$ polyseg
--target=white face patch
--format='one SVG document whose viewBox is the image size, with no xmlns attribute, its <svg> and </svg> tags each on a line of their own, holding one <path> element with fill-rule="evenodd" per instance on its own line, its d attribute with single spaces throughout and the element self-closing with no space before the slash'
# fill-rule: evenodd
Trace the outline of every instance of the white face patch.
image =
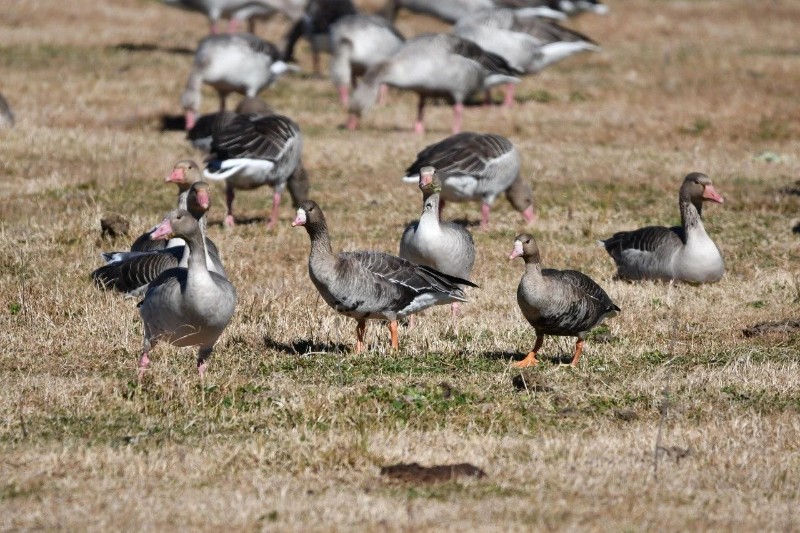
<svg viewBox="0 0 800 533">
<path fill-rule="evenodd" d="M 294 220 L 295 225 L 301 225 L 305 224 L 307 220 L 307 216 L 305 210 L 301 208 L 297 210 L 296 217 L 295 222 Z"/>
<path fill-rule="evenodd" d="M 517 240 L 514 243 L 513 255 L 516 257 L 522 256 L 523 254 L 523 245 L 521 241 Z"/>
</svg>

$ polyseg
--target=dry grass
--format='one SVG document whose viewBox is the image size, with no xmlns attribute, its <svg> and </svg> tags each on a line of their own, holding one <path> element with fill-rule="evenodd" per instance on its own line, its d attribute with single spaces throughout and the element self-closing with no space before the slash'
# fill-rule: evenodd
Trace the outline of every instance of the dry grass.
<svg viewBox="0 0 800 533">
<path fill-rule="evenodd" d="M 151 225 L 173 204 L 173 192 L 158 182 L 176 159 L 194 155 L 179 132 L 160 132 L 161 114 L 176 114 L 192 48 L 206 29 L 204 19 L 142 0 L 99 2 L 15 1 L 0 14 L 0 88 L 16 110 L 18 126 L 0 135 L 0 451 L 0 530 L 47 529 L 490 530 L 798 530 L 800 422 L 799 334 L 744 338 L 741 329 L 759 321 L 797 318 L 800 292 L 798 235 L 793 235 L 800 197 L 779 193 L 798 177 L 800 53 L 794 46 L 800 13 L 797 3 L 736 0 L 612 2 L 609 17 L 584 17 L 573 24 L 603 44 L 604 53 L 573 59 L 521 84 L 519 95 L 528 101 L 512 110 L 468 108 L 465 127 L 508 135 L 522 150 L 524 173 L 535 185 L 541 217 L 534 228 L 549 266 L 582 269 L 601 283 L 624 312 L 609 323 L 610 342 L 590 342 L 580 368 L 572 371 L 547 362 L 521 374 L 508 368 L 509 359 L 530 349 L 534 338 L 513 300 L 522 265 L 504 260 L 522 220 L 502 200 L 495 206 L 491 232 L 475 234 L 479 252 L 474 289 L 457 332 L 451 330 L 446 309 L 429 311 L 417 329 L 402 335 L 399 355 L 386 352 L 387 331 L 375 323 L 368 329 L 369 353 L 353 356 L 354 323 L 337 316 L 319 300 L 306 274 L 307 236 L 289 225 L 291 210 L 285 202 L 278 230 L 267 234 L 261 224 L 212 230 L 240 296 L 238 311 L 214 355 L 206 382 L 198 383 L 191 351 L 159 347 L 149 379 L 137 387 L 134 372 L 141 330 L 134 302 L 96 291 L 87 278 L 102 250 L 129 244 L 99 242 L 99 217 L 108 210 L 125 214 L 137 233 Z M 451 117 L 448 107 L 432 107 L 424 140 L 409 133 L 415 98 L 399 93 L 365 119 L 365 129 L 354 134 L 337 129 L 344 118 L 329 82 L 305 75 L 283 80 L 264 97 L 298 121 L 306 133 L 305 158 L 315 197 L 327 211 L 336 247 L 395 250 L 402 226 L 419 213 L 419 191 L 397 182 L 417 150 L 447 135 Z M 593 241 L 620 229 L 677 221 L 676 187 L 692 169 L 709 173 L 727 203 L 707 209 L 707 228 L 725 254 L 728 270 L 720 284 L 699 287 L 614 283 L 612 262 Z M 485 479 L 419 486 L 388 482 L 377 475 L 382 465 L 416 461 L 426 465 L 468 461 L 489 473 Z M 240 214 L 265 216 L 268 190 L 237 196 Z M 446 27 L 420 17 L 404 16 L 399 25 L 407 34 Z M 544 360 L 571 353 L 570 343 L 548 339 Z M 477 205 L 447 208 L 449 217 L 477 219 Z M 663 421 L 658 471 L 654 472 L 655 434 Z M 283 24 L 279 21 L 261 29 L 261 36 L 281 35 Z M 222 192 L 215 199 L 212 221 L 222 220 Z M 772 164 L 757 156 L 765 151 L 781 157 Z"/>
</svg>

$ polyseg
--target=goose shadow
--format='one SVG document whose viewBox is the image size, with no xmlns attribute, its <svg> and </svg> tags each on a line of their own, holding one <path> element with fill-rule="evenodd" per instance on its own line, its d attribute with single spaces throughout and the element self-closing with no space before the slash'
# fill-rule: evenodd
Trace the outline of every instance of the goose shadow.
<svg viewBox="0 0 800 533">
<path fill-rule="evenodd" d="M 185 131 L 186 124 L 184 115 L 174 115 L 165 113 L 161 115 L 160 120 L 161 122 L 160 131 L 164 132 L 167 131 Z"/>
<path fill-rule="evenodd" d="M 130 52 L 163 52 L 181 55 L 195 55 L 195 50 L 178 46 L 176 47 L 170 46 L 166 47 L 149 43 L 136 43 L 124 42 L 109 47 L 113 49 Z"/>
<path fill-rule="evenodd" d="M 524 359 L 527 353 L 525 353 L 514 351 L 492 351 L 488 352 L 484 352 L 483 357 L 486 359 L 502 361 L 508 361 L 512 359 L 516 362 Z M 542 362 L 546 361 L 553 365 L 568 365 L 571 363 L 573 354 L 559 353 L 558 355 L 544 356 L 540 354 L 537 356 L 539 361 Z"/>
<path fill-rule="evenodd" d="M 312 353 L 338 353 L 336 354 L 346 353 L 350 350 L 349 346 L 339 343 L 317 343 L 302 339 L 293 341 L 289 343 L 280 342 L 265 336 L 263 340 L 265 348 L 285 353 L 291 355 L 302 355 Z"/>
</svg>

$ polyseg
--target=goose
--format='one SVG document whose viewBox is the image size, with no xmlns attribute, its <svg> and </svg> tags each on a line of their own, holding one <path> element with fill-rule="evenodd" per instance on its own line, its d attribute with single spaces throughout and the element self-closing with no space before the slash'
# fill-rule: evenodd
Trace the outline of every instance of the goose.
<svg viewBox="0 0 800 533">
<path fill-rule="evenodd" d="M 185 267 L 188 260 L 188 249 L 183 239 L 172 239 L 176 244 L 162 249 L 146 252 L 115 252 L 102 254 L 108 263 L 92 272 L 92 277 L 97 287 L 118 291 L 129 297 L 138 297 L 144 295 L 150 283 L 162 272 L 170 268 L 181 266 Z M 204 251 L 208 270 L 227 277 L 216 245 L 206 235 L 206 213 L 210 205 L 208 186 L 205 182 L 195 182 L 191 188 L 187 202 L 188 211 L 197 221 L 204 239 Z"/>
<path fill-rule="evenodd" d="M 272 229 L 278 218 L 280 199 L 288 180 L 297 170 L 300 164 L 303 140 L 299 126 L 287 117 L 275 114 L 253 119 L 249 116 L 227 113 L 220 115 L 214 127 L 213 138 L 213 153 L 203 174 L 208 180 L 225 181 L 227 211 L 224 224 L 230 227 L 235 225 L 232 206 L 236 189 L 252 189 L 268 184 L 274 188 L 272 207 L 267 229 Z M 297 193 L 303 186 L 307 195 L 307 176 L 301 171 L 306 183 L 297 183 L 293 189 Z"/>
<path fill-rule="evenodd" d="M 724 199 L 715 189 L 710 178 L 703 173 L 693 172 L 685 177 L 678 194 L 682 226 L 672 227 L 651 226 L 632 231 L 614 233 L 613 237 L 600 241 L 616 263 L 618 279 L 639 280 L 648 279 L 697 283 L 715 282 L 721 279 L 725 271 L 724 262 L 719 250 L 705 230 L 701 216 L 703 202 L 723 203 Z"/>
<path fill-rule="evenodd" d="M 212 145 L 212 133 L 213 125 L 222 112 L 216 112 L 203 115 L 197 118 L 192 128 L 187 130 L 186 138 L 191 143 L 193 147 L 205 153 L 210 153 Z M 275 114 L 275 110 L 263 100 L 257 97 L 250 97 L 246 96 L 237 105 L 234 113 L 248 115 L 254 118 Z"/>
<path fill-rule="evenodd" d="M 527 223 L 535 221 L 536 213 L 531 187 L 519 176 L 520 162 L 518 151 L 508 139 L 499 135 L 470 132 L 463 132 L 444 139 L 427 147 L 417 154 L 417 158 L 407 170 L 403 180 L 407 182 L 415 182 L 419 180 L 421 168 L 428 166 L 434 166 L 442 183 L 440 210 L 446 201 L 462 202 L 481 200 L 481 228 L 488 229 L 489 215 L 491 206 L 499 195 L 504 192 L 514 208 L 522 214 Z"/>
<path fill-rule="evenodd" d="M 187 266 L 172 268 L 163 272 L 151 283 L 139 308 L 144 330 L 142 351 L 138 366 L 140 380 L 149 367 L 151 350 L 161 341 L 180 347 L 198 346 L 197 367 L 201 380 L 206 370 L 209 357 L 217 340 L 230 321 L 235 309 L 237 298 L 235 288 L 223 275 L 208 271 L 203 252 L 203 238 L 198 223 L 188 211 L 179 209 L 170 212 L 152 235 L 153 239 L 167 239 L 175 235 L 185 239 L 189 250 Z"/>
<path fill-rule="evenodd" d="M 573 367 L 577 366 L 587 334 L 605 319 L 615 316 L 620 310 L 601 287 L 589 277 L 579 271 L 569 270 L 541 269 L 539 248 L 531 234 L 520 234 L 515 238 L 513 250 L 508 259 L 522 257 L 525 263 L 525 272 L 517 288 L 517 301 L 523 315 L 535 330 L 536 338 L 534 349 L 522 360 L 512 364 L 518 368 L 538 365 L 537 354 L 543 343 L 545 335 L 578 337 L 571 363 Z"/>
<path fill-rule="evenodd" d="M 219 33 L 219 19 L 224 18 L 229 18 L 229 28 L 232 33 L 237 30 L 241 22 L 247 21 L 252 34 L 254 27 L 253 21 L 257 18 L 268 18 L 279 12 L 291 20 L 297 20 L 302 15 L 304 0 L 160 0 L 165 5 L 203 14 L 209 19 L 210 33 L 215 34 Z"/>
<path fill-rule="evenodd" d="M 526 10 L 498 9 L 480 11 L 461 18 L 453 29 L 456 34 L 473 41 L 486 50 L 502 57 L 514 68 L 527 74 L 535 74 L 550 65 L 577 53 L 585 51 L 600 51 L 599 46 L 586 36 L 531 14 Z M 506 87 L 504 105 L 509 106 L 513 105 L 515 83 L 508 83 Z"/>
<path fill-rule="evenodd" d="M 325 218 L 321 208 L 312 199 L 301 203 L 292 226 L 305 226 L 311 241 L 311 248 L 308 265 L 311 280 L 327 304 L 340 313 L 357 320 L 356 337 L 356 354 L 364 349 L 364 336 L 367 318 L 389 321 L 392 349 L 398 349 L 397 320 L 432 306 L 467 300 L 462 286 L 477 287 L 472 282 L 442 273 L 430 267 L 419 265 L 405 259 L 377 251 L 364 251 L 333 253 Z"/>
<path fill-rule="evenodd" d="M 313 67 L 314 74 L 320 74 L 320 61 L 319 57 L 321 52 L 331 53 L 331 27 L 337 20 L 349 15 L 356 15 L 358 11 L 351 0 L 309 0 L 304 16 L 291 28 L 286 38 L 286 44 L 284 55 L 284 61 L 294 61 L 294 47 L 301 37 L 305 37 L 311 44 Z"/>
<path fill-rule="evenodd" d="M 296 69 L 280 59 L 280 53 L 276 46 L 251 34 L 241 33 L 237 34 L 212 35 L 200 40 L 181 100 L 185 115 L 185 126 L 188 131 L 194 126 L 196 117 L 201 101 L 201 87 L 204 82 L 217 90 L 220 100 L 220 110 L 224 112 L 227 95 L 233 91 L 254 98 L 261 91 L 272 84 L 285 72 Z"/>
<path fill-rule="evenodd" d="M 391 21 L 395 20 L 400 9 L 403 8 L 413 12 L 434 17 L 448 23 L 454 23 L 466 14 L 480 10 L 495 7 L 495 0 L 387 0 L 379 12 L 381 16 Z"/>
<path fill-rule="evenodd" d="M 332 57 L 330 66 L 331 78 L 338 91 L 342 103 L 345 108 L 349 108 L 349 89 L 356 86 L 356 78 L 364 75 L 367 70 L 391 57 L 404 43 L 405 39 L 392 24 L 378 15 L 359 15 L 345 16 L 332 25 L 330 32 L 331 36 Z"/>
<path fill-rule="evenodd" d="M 498 7 L 504 7 L 516 9 L 534 8 L 545 7 L 556 11 L 562 13 L 566 16 L 575 16 L 584 13 L 593 13 L 601 15 L 605 15 L 609 12 L 609 8 L 599 0 L 496 0 Z"/>
<path fill-rule="evenodd" d="M 10 106 L 8 102 L 4 96 L 0 93 L 0 130 L 4 129 L 8 129 L 13 127 L 15 123 L 15 118 Z"/>
<path fill-rule="evenodd" d="M 475 260 L 475 245 L 471 234 L 461 225 L 451 222 L 440 221 L 439 212 L 440 193 L 442 189 L 442 184 L 435 172 L 434 166 L 420 169 L 419 187 L 423 193 L 423 210 L 419 220 L 408 225 L 401 238 L 399 256 L 412 262 L 432 268 L 445 274 L 465 279 L 470 279 Z M 454 317 L 458 314 L 459 301 L 454 301 L 452 305 L 452 313 Z"/>
<path fill-rule="evenodd" d="M 501 57 L 485 51 L 473 42 L 451 34 L 427 34 L 407 41 L 393 56 L 369 69 L 356 89 L 350 102 L 350 114 L 347 124 L 348 129 L 357 129 L 360 117 L 375 103 L 381 84 L 415 91 L 419 96 L 417 119 L 414 128 L 418 134 L 424 133 L 423 119 L 425 102 L 428 97 L 448 97 L 453 101 L 454 117 L 452 129 L 455 134 L 461 130 L 464 100 L 476 91 L 483 91 L 497 84 L 519 81 L 516 71 Z"/>
</svg>

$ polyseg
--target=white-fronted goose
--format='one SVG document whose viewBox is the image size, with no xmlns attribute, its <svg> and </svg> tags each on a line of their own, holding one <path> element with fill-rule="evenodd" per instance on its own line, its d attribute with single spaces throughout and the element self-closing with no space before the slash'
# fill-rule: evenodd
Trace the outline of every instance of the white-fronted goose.
<svg viewBox="0 0 800 533">
<path fill-rule="evenodd" d="M 293 226 L 304 226 L 310 236 L 311 246 L 308 265 L 310 278 L 324 300 L 338 312 L 357 320 L 357 333 L 356 353 L 362 351 L 367 318 L 389 321 L 392 348 L 398 349 L 397 320 L 432 306 L 467 300 L 461 286 L 476 286 L 472 282 L 442 273 L 435 270 L 386 253 L 371 251 L 343 252 L 335 255 L 332 249 L 325 218 L 321 209 L 315 202 L 308 200 L 299 206 Z"/>
<path fill-rule="evenodd" d="M 15 122 L 15 118 L 10 106 L 4 96 L 0 93 L 0 129 L 5 129 L 14 127 Z"/>
<path fill-rule="evenodd" d="M 723 198 L 716 192 L 709 177 L 702 173 L 694 172 L 685 177 L 678 196 L 682 222 L 680 226 L 670 228 L 658 226 L 647 227 L 633 231 L 619 232 L 601 242 L 616 264 L 618 278 L 630 280 L 653 279 L 696 283 L 715 282 L 721 279 L 725 269 L 723 259 L 717 247 L 705 231 L 701 216 L 703 201 L 723 203 Z"/>
<path fill-rule="evenodd" d="M 186 117 L 186 130 L 190 129 L 194 126 L 196 115 L 200 108 L 202 83 L 206 83 L 217 90 L 220 100 L 220 110 L 224 110 L 227 94 L 235 92 L 254 98 L 259 92 L 273 83 L 285 72 L 293 68 L 280 59 L 281 55 L 276 46 L 251 34 L 240 34 L 212 35 L 200 40 L 181 100 Z"/>
<path fill-rule="evenodd" d="M 349 89 L 356 86 L 356 79 L 364 74 L 369 69 L 392 56 L 403 44 L 405 39 L 393 25 L 385 19 L 376 15 L 352 15 L 339 19 L 331 28 L 332 57 L 330 67 L 332 80 L 338 91 L 341 101 L 346 109 L 349 105 Z"/>
<path fill-rule="evenodd" d="M 434 17 L 449 23 L 454 23 L 465 15 L 479 10 L 495 7 L 494 0 L 387 0 L 379 14 L 388 20 L 395 21 L 398 11 L 402 8 L 417 13 Z"/>
<path fill-rule="evenodd" d="M 186 268 L 174 268 L 164 271 L 150 284 L 139 310 L 143 322 L 144 336 L 142 351 L 138 366 L 140 378 L 149 366 L 151 352 L 158 341 L 168 342 L 178 347 L 198 346 L 197 369 L 202 379 L 207 366 L 207 361 L 217 340 L 230 321 L 235 309 L 237 297 L 234 287 L 225 277 L 208 270 L 203 251 L 203 238 L 198 223 L 187 210 L 174 210 L 169 213 L 154 233 L 153 238 L 170 238 L 173 234 L 185 239 L 190 251 Z"/>
<path fill-rule="evenodd" d="M 332 52 L 331 39 L 331 27 L 337 21 L 346 16 L 359 13 L 351 0 L 310 0 L 307 5 L 304 16 L 292 27 L 286 38 L 286 45 L 284 55 L 285 61 L 294 61 L 294 48 L 298 40 L 303 37 L 307 39 L 311 46 L 313 66 L 314 73 L 320 74 L 320 53 L 324 52 L 328 53 Z"/>
<path fill-rule="evenodd" d="M 347 125 L 348 129 L 356 129 L 361 116 L 375 103 L 382 84 L 402 89 L 412 90 L 419 95 L 418 111 L 414 129 L 418 133 L 424 133 L 424 108 L 427 97 L 450 97 L 453 102 L 454 117 L 452 130 L 455 134 L 461 129 L 465 99 L 474 92 L 483 91 L 497 84 L 519 81 L 516 76 L 517 72 L 502 57 L 484 50 L 473 42 L 452 34 L 433 34 L 420 36 L 408 41 L 390 58 L 369 69 L 356 89 L 350 102 L 350 114 Z"/>
<path fill-rule="evenodd" d="M 289 178 L 297 170 L 301 160 L 303 138 L 298 125 L 287 117 L 275 114 L 253 119 L 249 116 L 226 112 L 219 117 L 214 127 L 212 149 L 214 153 L 203 174 L 209 179 L 225 181 L 227 211 L 224 224 L 232 227 L 235 223 L 232 206 L 236 189 L 251 189 L 270 184 L 274 190 L 271 214 L 266 228 L 271 229 L 277 221 L 281 196 Z M 305 185 L 307 191 L 307 176 Z"/>
<path fill-rule="evenodd" d="M 522 214 L 526 221 L 530 223 L 535 219 L 536 214 L 532 191 L 529 185 L 519 176 L 520 162 L 518 151 L 508 139 L 499 135 L 464 132 L 430 145 L 417 154 L 417 158 L 407 170 L 403 180 L 409 182 L 418 182 L 420 171 L 423 167 L 430 166 L 436 168 L 437 174 L 442 183 L 440 209 L 448 201 L 460 202 L 469 201 L 481 201 L 481 226 L 485 229 L 488 225 L 490 208 L 498 196 L 505 192 L 513 207 Z"/>
<path fill-rule="evenodd" d="M 459 20 L 454 29 L 455 33 L 476 43 L 484 49 L 502 57 L 514 68 L 527 74 L 535 74 L 550 65 L 577 53 L 585 51 L 599 51 L 600 49 L 591 39 L 579 33 L 533 15 L 526 14 L 526 10 L 498 9 L 490 9 L 468 15 Z M 504 105 L 513 105 L 515 84 L 511 83 L 506 86 Z"/>
<path fill-rule="evenodd" d="M 543 343 L 545 335 L 577 337 L 574 355 L 570 365 L 577 366 L 587 334 L 606 318 L 614 316 L 620 310 L 597 283 L 581 272 L 570 270 L 542 269 L 538 247 L 533 237 L 527 233 L 516 236 L 513 250 L 508 259 L 522 257 L 525 262 L 525 272 L 518 286 L 517 293 L 517 302 L 524 316 L 537 333 L 534 348 L 523 360 L 513 363 L 514 367 L 526 367 L 538 364 L 536 356 Z"/>
<path fill-rule="evenodd" d="M 475 248 L 472 234 L 462 226 L 452 222 L 441 221 L 439 215 L 439 206 L 442 184 L 432 167 L 423 167 L 420 173 L 419 186 L 423 194 L 423 210 L 419 220 L 408 225 L 401 238 L 399 256 L 415 263 L 427 266 L 446 274 L 464 279 L 470 279 L 475 260 Z M 453 316 L 458 312 L 458 301 L 452 303 Z"/>
</svg>

